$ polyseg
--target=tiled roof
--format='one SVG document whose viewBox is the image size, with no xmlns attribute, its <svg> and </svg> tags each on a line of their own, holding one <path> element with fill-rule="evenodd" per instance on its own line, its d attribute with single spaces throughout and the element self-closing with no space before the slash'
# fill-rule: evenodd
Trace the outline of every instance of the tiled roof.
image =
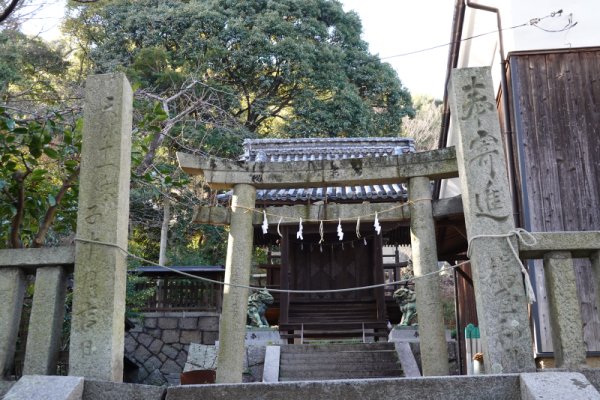
<svg viewBox="0 0 600 400">
<path fill-rule="evenodd" d="M 385 200 L 404 199 L 406 196 L 406 187 L 402 184 L 394 184 L 390 185 L 354 186 L 340 187 L 334 187 L 299 189 L 287 189 L 257 190 L 257 201 L 298 201 L 302 202 L 311 201 L 317 201 L 325 199 L 336 201 L 337 200 Z"/>
<path fill-rule="evenodd" d="M 272 162 L 281 162 L 343 159 L 354 158 L 378 157 L 402 154 L 415 151 L 413 139 L 407 138 L 305 138 L 301 139 L 248 139 L 243 142 L 244 153 L 241 157 L 241 161 Z"/>
<path fill-rule="evenodd" d="M 407 138 L 303 138 L 301 139 L 248 139 L 244 141 L 244 154 L 240 157 L 240 161 L 268 162 L 284 162 L 379 157 L 398 155 L 415 151 L 413 139 Z M 301 202 L 326 200 L 337 201 L 343 200 L 350 201 L 381 200 L 405 200 L 407 191 L 403 184 L 335 187 L 295 189 L 265 189 L 257 190 L 257 202 Z M 231 192 L 219 196 L 220 200 L 226 201 L 230 198 Z"/>
</svg>

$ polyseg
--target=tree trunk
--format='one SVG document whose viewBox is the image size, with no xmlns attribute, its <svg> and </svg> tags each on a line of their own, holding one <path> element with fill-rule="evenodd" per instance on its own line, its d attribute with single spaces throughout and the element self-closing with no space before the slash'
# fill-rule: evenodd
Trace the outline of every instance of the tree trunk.
<svg viewBox="0 0 600 400">
<path fill-rule="evenodd" d="M 161 234 L 159 254 L 159 262 L 160 266 L 165 265 L 166 259 L 166 252 L 168 235 L 170 216 L 170 200 L 166 195 L 164 198 L 163 219 L 161 230 Z"/>
</svg>

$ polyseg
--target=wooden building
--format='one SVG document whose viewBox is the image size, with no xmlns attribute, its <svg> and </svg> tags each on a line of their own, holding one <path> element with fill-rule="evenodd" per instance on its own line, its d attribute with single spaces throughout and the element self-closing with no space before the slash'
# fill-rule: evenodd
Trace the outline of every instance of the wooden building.
<svg viewBox="0 0 600 400">
<path fill-rule="evenodd" d="M 514 178 L 518 194 L 521 226 L 530 231 L 579 231 L 600 230 L 600 48 L 569 49 L 513 52 L 508 54 L 507 74 L 510 131 L 513 136 L 512 162 L 516 173 Z M 582 315 L 584 322 L 584 337 L 589 355 L 600 356 L 600 322 L 590 261 L 586 258 L 575 261 L 576 276 Z M 541 358 L 552 354 L 552 349 L 548 305 L 547 305 L 542 262 L 536 259 L 530 266 L 540 300 L 533 309 L 537 353 Z"/>
<path fill-rule="evenodd" d="M 152 295 L 148 297 L 140 308 L 141 312 L 172 312 L 215 311 L 220 312 L 221 308 L 222 288 L 221 284 L 192 278 L 197 277 L 205 278 L 217 282 L 223 282 L 224 266 L 171 266 L 167 269 L 159 266 L 141 266 L 129 271 L 147 279 L 137 285 L 137 290 L 143 290 L 150 287 L 154 289 Z M 180 273 L 189 275 L 185 276 Z"/>
<path fill-rule="evenodd" d="M 453 68 L 491 66 L 497 90 L 497 102 L 510 182 L 509 191 L 513 194 L 516 225 L 532 232 L 587 231 L 600 230 L 600 133 L 598 129 L 600 121 L 600 47 L 590 47 L 598 44 L 598 31 L 584 21 L 589 17 L 579 12 L 575 17 L 569 13 L 596 8 L 597 2 L 582 1 L 563 14 L 562 10 L 552 13 L 548 20 L 530 20 L 530 26 L 507 33 L 503 28 L 531 18 L 533 10 L 539 10 L 548 3 L 535 0 L 529 2 L 511 1 L 497 4 L 497 8 L 468 1 L 456 0 L 448 64 L 448 78 Z M 600 338 L 599 295 L 596 291 L 594 276 L 589 259 L 577 259 L 575 265 L 578 291 L 583 322 L 584 339 L 590 361 L 600 355 Z M 531 308 L 535 355 L 540 361 L 553 356 L 552 336 L 542 260 L 529 261 L 529 271 L 538 300 Z M 463 317 L 462 328 L 469 322 L 477 324 L 469 272 L 466 268 L 458 277 L 459 301 Z M 451 125 L 446 95 L 444 120 L 440 138 L 440 147 L 453 146 L 456 142 Z M 441 182 L 437 191 L 442 197 L 460 194 L 452 182 Z M 478 31 L 498 30 L 497 34 L 478 40 L 466 40 Z M 558 24 L 569 37 L 567 44 L 561 35 L 549 34 Z M 578 29 L 570 31 L 576 24 Z"/>
</svg>

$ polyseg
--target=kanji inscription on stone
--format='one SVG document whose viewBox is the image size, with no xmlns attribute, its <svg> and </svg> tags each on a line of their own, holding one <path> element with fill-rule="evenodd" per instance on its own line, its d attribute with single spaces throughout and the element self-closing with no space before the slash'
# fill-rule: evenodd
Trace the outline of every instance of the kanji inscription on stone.
<svg viewBox="0 0 600 400">
<path fill-rule="evenodd" d="M 499 123 L 494 101 L 494 92 L 489 68 L 469 68 L 453 70 L 449 86 L 452 126 L 458 132 L 457 160 L 467 232 L 470 243 L 470 250 L 479 323 L 482 337 L 485 373 L 502 373 L 530 371 L 535 370 L 527 309 L 528 303 L 519 264 L 510 249 L 506 238 L 496 236 L 508 234 L 514 229 L 513 212 Z"/>
</svg>

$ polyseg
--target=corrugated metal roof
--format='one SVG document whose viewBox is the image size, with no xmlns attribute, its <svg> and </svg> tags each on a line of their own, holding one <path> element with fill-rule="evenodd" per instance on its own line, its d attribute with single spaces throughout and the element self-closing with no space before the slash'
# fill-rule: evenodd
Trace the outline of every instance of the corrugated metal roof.
<svg viewBox="0 0 600 400">
<path fill-rule="evenodd" d="M 240 157 L 240 161 L 266 162 L 264 163 L 344 159 L 355 158 L 384 157 L 415 152 L 414 140 L 410 138 L 361 138 L 311 138 L 289 139 L 246 139 L 243 144 L 245 153 Z M 405 200 L 407 196 L 407 187 L 403 184 L 380 185 L 312 188 L 288 189 L 267 189 L 257 190 L 257 202 L 301 202 L 327 200 L 337 201 L 394 200 Z M 217 196 L 220 201 L 227 201 L 231 196 L 231 192 Z"/>
</svg>

